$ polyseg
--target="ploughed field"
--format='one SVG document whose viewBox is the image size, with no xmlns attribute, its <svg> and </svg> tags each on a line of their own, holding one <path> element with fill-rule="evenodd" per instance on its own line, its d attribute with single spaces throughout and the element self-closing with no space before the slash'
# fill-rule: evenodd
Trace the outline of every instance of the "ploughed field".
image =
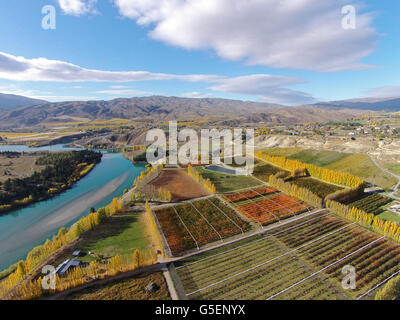
<svg viewBox="0 0 400 320">
<path fill-rule="evenodd" d="M 149 184 L 150 186 L 156 189 L 162 188 L 171 192 L 172 197 L 172 201 L 179 201 L 197 198 L 209 195 L 209 192 L 201 185 L 185 173 L 185 171 L 181 169 L 166 169 L 161 172 L 159 177 Z"/>
<path fill-rule="evenodd" d="M 250 229 L 250 224 L 239 217 L 233 209 L 218 199 L 214 197 L 197 201 L 189 202 L 182 205 L 168 207 L 156 210 L 155 213 L 172 254 L 174 256 L 182 254 L 185 250 L 195 249 L 215 241 L 222 241 L 227 238 L 235 235 L 243 233 Z"/>
<path fill-rule="evenodd" d="M 253 222 L 263 225 L 267 225 L 271 223 L 279 222 L 279 221 L 311 210 L 313 207 L 306 203 L 292 196 L 284 194 L 273 188 L 263 186 L 255 189 L 227 194 L 223 194 L 223 198 L 233 206 L 248 219 Z"/>
<path fill-rule="evenodd" d="M 188 299 L 210 299 L 214 300 L 225 299 L 303 299 L 307 300 L 320 299 L 352 299 L 373 297 L 374 288 L 399 270 L 400 256 L 400 246 L 360 227 L 350 223 L 326 211 L 314 213 L 268 231 L 261 236 L 256 236 L 188 258 L 175 264 L 176 270 Z M 341 283 L 345 275 L 341 270 L 348 265 L 354 266 L 356 273 L 356 289 L 343 289 Z"/>
</svg>

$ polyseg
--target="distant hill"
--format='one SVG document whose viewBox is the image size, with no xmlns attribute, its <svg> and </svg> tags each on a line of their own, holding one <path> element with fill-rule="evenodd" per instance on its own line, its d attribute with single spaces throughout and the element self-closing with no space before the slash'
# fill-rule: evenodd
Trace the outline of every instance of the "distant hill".
<svg viewBox="0 0 400 320">
<path fill-rule="evenodd" d="M 47 102 L 44 100 L 34 99 L 22 96 L 10 94 L 4 94 L 0 93 L 0 109 L 12 109 L 17 107 L 34 105 L 43 103 Z"/>
<path fill-rule="evenodd" d="M 188 119 L 208 117 L 217 117 L 229 118 L 236 117 L 241 114 L 245 116 L 249 112 L 263 112 L 283 107 L 282 105 L 244 101 L 220 99 L 211 99 L 207 98 L 203 99 L 155 96 L 149 97 L 121 98 L 108 101 L 80 101 L 51 103 L 47 103 L 26 107 L 21 107 L 5 112 L 0 112 L 0 125 L 19 126 L 33 126 L 43 122 L 50 122 L 65 121 L 65 119 L 82 118 L 93 120 L 96 119 L 110 119 L 114 118 L 135 119 Z"/>
<path fill-rule="evenodd" d="M 357 110 L 344 110 L 321 108 L 314 106 L 288 107 L 282 105 L 247 101 L 208 98 L 202 99 L 157 96 L 149 97 L 121 98 L 108 101 L 82 101 L 47 103 L 26 107 L 22 107 L 0 112 L 0 127 L 7 128 L 34 126 L 44 122 L 60 122 L 71 121 L 75 119 L 104 120 L 116 118 L 148 120 L 197 119 L 205 118 L 214 119 L 233 124 L 261 122 L 270 123 L 293 123 L 314 121 L 323 122 L 333 119 L 344 120 L 354 115 L 358 114 Z"/>
<path fill-rule="evenodd" d="M 315 104 L 315 106 L 320 106 L 330 108 L 341 108 L 358 109 L 376 111 L 386 111 L 391 112 L 396 111 L 400 111 L 400 97 L 393 97 L 391 98 L 366 98 L 354 99 L 338 101 L 322 102 Z"/>
</svg>

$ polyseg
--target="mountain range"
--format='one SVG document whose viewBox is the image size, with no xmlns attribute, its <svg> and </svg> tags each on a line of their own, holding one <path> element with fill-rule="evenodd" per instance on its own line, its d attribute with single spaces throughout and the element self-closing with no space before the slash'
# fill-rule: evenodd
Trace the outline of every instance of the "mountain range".
<svg viewBox="0 0 400 320">
<path fill-rule="evenodd" d="M 358 109 L 376 111 L 400 111 L 400 97 L 392 97 L 390 98 L 365 98 L 344 100 L 340 101 L 322 102 L 315 104 L 315 106 L 319 106 L 331 108 L 341 108 Z"/>
<path fill-rule="evenodd" d="M 216 119 L 227 122 L 263 122 L 293 123 L 300 122 L 324 122 L 334 119 L 340 121 L 367 111 L 400 111 L 400 98 L 376 99 L 357 99 L 317 103 L 318 104 L 293 107 L 269 103 L 210 98 L 201 99 L 159 96 L 124 98 L 120 98 L 107 101 L 77 101 L 50 103 L 18 96 L 12 96 L 15 102 L 20 98 L 20 102 L 26 101 L 27 105 L 11 107 L 0 109 L 0 128 L 32 127 L 44 122 L 63 122 L 77 119 L 104 120 L 116 118 L 149 120 L 154 119 L 170 120 L 175 119 L 197 119 L 201 118 Z M 10 101 L 9 95 L 0 95 L 0 106 L 6 105 L 6 101 Z"/>
<path fill-rule="evenodd" d="M 0 109 L 5 109 L 5 110 L 23 106 L 33 105 L 45 103 L 47 102 L 44 100 L 34 99 L 23 96 L 11 94 L 4 94 L 0 93 Z"/>
</svg>

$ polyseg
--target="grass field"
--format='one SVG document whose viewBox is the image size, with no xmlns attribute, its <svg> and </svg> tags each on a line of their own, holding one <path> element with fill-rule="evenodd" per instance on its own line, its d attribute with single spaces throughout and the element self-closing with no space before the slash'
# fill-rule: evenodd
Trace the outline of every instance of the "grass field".
<svg viewBox="0 0 400 320">
<path fill-rule="evenodd" d="M 117 254 L 123 255 L 126 254 L 131 254 L 135 249 L 144 250 L 149 248 L 150 242 L 146 232 L 146 227 L 141 213 L 128 212 L 130 213 L 122 213 L 115 216 L 111 217 L 109 222 L 100 225 L 86 236 L 82 244 L 81 249 L 86 252 L 91 251 L 106 257 L 113 256 Z M 92 256 L 87 255 L 81 260 L 93 260 Z"/>
<path fill-rule="evenodd" d="M 362 154 L 356 154 L 344 153 L 333 151 L 326 151 L 296 148 L 274 148 L 272 149 L 262 150 L 267 154 L 275 156 L 283 156 L 304 162 L 313 164 L 331 169 L 353 174 L 362 178 L 367 181 L 382 187 L 382 188 L 389 189 L 396 184 L 396 179 L 384 172 L 376 166 L 369 157 L 368 155 Z"/>
<path fill-rule="evenodd" d="M 175 265 L 185 292 L 189 299 L 232 299 L 236 300 L 247 299 L 304 299 L 308 300 L 319 299 L 356 299 L 397 271 L 400 260 L 400 247 L 370 232 L 324 211 L 271 230 L 262 236 L 253 237 L 226 247 L 224 252 L 221 247 L 214 251 L 192 257 Z M 343 278 L 342 267 L 348 264 L 353 265 L 356 269 L 356 289 L 343 290 L 341 283 Z"/>
<path fill-rule="evenodd" d="M 246 160 L 246 158 L 244 157 L 237 157 L 239 158 L 233 157 L 224 157 L 226 158 L 221 158 L 221 162 L 222 162 L 229 166 L 234 167 L 242 167 L 246 166 L 246 163 L 240 164 L 236 163 L 235 159 L 236 160 L 237 159 L 241 162 Z M 261 160 L 254 159 L 254 165 L 258 164 L 260 161 Z M 230 162 L 232 163 L 229 163 Z"/>
<path fill-rule="evenodd" d="M 201 174 L 203 178 L 208 179 L 215 185 L 217 192 L 221 193 L 234 191 L 240 189 L 258 186 L 261 185 L 261 182 L 255 179 L 250 176 L 240 176 L 222 173 L 219 173 L 214 171 L 208 170 L 203 167 L 195 167 L 196 170 Z"/>
<path fill-rule="evenodd" d="M 259 165 L 254 168 L 254 170 L 253 175 L 259 179 L 268 182 L 269 177 L 279 172 L 287 172 L 288 176 L 290 174 L 289 172 L 277 167 L 273 166 L 269 164 L 262 164 L 264 165 Z"/>
<path fill-rule="evenodd" d="M 132 278 L 114 282 L 108 284 L 95 286 L 70 295 L 64 298 L 64 300 L 171 300 L 165 280 L 161 272 L 135 277 Z M 145 287 L 151 282 L 155 283 L 159 288 L 156 292 L 152 293 L 146 292 Z"/>
<path fill-rule="evenodd" d="M 387 161 L 380 160 L 379 163 L 382 166 L 391 172 L 395 174 L 400 175 L 400 164 L 399 162 L 391 161 L 387 160 Z"/>
<path fill-rule="evenodd" d="M 398 181 L 393 177 L 384 172 L 376 166 L 369 157 L 368 155 L 358 154 L 353 154 L 341 160 L 331 164 L 326 167 L 335 170 L 347 172 L 365 179 L 367 181 L 377 185 L 385 189 L 389 189 L 393 187 Z"/>
<path fill-rule="evenodd" d="M 385 211 L 377 216 L 380 218 L 386 220 L 395 222 L 400 223 L 400 215 L 394 213 L 389 211 Z"/>
<path fill-rule="evenodd" d="M 336 162 L 340 161 L 350 156 L 350 154 L 331 151 L 311 150 L 302 150 L 297 153 L 290 155 L 289 158 L 301 161 L 302 162 L 315 164 L 315 165 L 324 167 Z"/>
<path fill-rule="evenodd" d="M 388 169 L 389 171 L 394 173 L 400 175 L 400 164 L 395 163 L 397 164 L 392 164 L 388 166 Z"/>
<path fill-rule="evenodd" d="M 120 255 L 133 254 L 134 250 L 137 249 L 144 251 L 150 247 L 151 243 L 146 231 L 146 227 L 144 222 L 142 213 L 132 212 L 128 212 L 118 214 L 109 218 L 105 223 L 99 225 L 93 230 L 82 236 L 82 239 L 77 246 L 68 251 L 61 257 L 57 258 L 56 265 L 71 257 L 72 251 L 81 250 L 84 255 L 78 259 L 87 262 L 96 260 L 96 257 L 88 254 L 89 250 L 97 256 L 104 259 L 112 257 L 118 254 Z"/>
<path fill-rule="evenodd" d="M 325 183 L 319 180 L 309 177 L 305 177 L 301 178 L 298 178 L 290 181 L 290 183 L 292 183 L 304 188 L 306 188 L 318 195 L 320 197 L 324 199 L 326 196 L 339 190 L 342 190 L 343 188 L 331 184 Z"/>
<path fill-rule="evenodd" d="M 288 157 L 301 151 L 303 149 L 295 147 L 294 147 L 291 147 L 287 148 L 272 148 L 263 150 L 264 153 L 269 155 L 272 156 L 281 156 Z"/>
</svg>

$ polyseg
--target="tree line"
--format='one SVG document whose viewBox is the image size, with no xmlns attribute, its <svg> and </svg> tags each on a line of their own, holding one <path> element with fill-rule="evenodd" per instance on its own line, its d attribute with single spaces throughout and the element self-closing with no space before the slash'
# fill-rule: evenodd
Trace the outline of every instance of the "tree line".
<svg viewBox="0 0 400 320">
<path fill-rule="evenodd" d="M 357 208 L 342 204 L 336 201 L 327 200 L 326 207 L 336 214 L 352 222 L 354 222 L 379 234 L 387 237 L 399 243 L 400 243 L 400 225 L 395 222 L 383 220 L 373 214 L 369 214 Z"/>
<path fill-rule="evenodd" d="M 271 156 L 266 154 L 261 151 L 258 151 L 254 154 L 259 158 L 264 160 L 284 169 L 291 171 L 293 176 L 303 174 L 311 176 L 328 182 L 345 186 L 353 188 L 358 188 L 366 183 L 360 178 L 351 174 L 337 171 L 302 162 L 297 160 L 289 159 L 285 157 L 275 156 Z"/>
<path fill-rule="evenodd" d="M 202 184 L 204 188 L 205 188 L 209 191 L 214 194 L 216 193 L 216 188 L 214 184 L 212 183 L 210 179 L 204 179 L 198 171 L 196 170 L 189 164 L 187 168 L 187 171 L 188 175 L 195 179 L 198 183 Z"/>
<path fill-rule="evenodd" d="M 302 200 L 309 203 L 321 208 L 323 207 L 323 199 L 308 189 L 285 181 L 284 179 L 280 178 L 279 174 L 269 176 L 269 184 L 273 187 L 293 196 Z"/>
</svg>

